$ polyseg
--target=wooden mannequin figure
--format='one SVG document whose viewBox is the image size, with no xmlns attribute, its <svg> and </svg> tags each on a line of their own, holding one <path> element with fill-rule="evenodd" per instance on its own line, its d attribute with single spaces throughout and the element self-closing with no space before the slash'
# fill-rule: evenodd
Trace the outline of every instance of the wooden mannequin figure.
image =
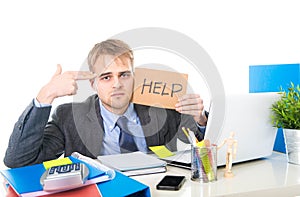
<svg viewBox="0 0 300 197">
<path fill-rule="evenodd" d="M 230 132 L 230 134 L 229 138 L 226 138 L 218 147 L 219 150 L 223 145 L 227 144 L 226 159 L 226 166 L 224 176 L 227 177 L 233 177 L 234 175 L 231 170 L 232 168 L 232 163 L 234 158 L 235 160 L 237 148 L 237 140 L 234 139 L 235 132 Z"/>
</svg>

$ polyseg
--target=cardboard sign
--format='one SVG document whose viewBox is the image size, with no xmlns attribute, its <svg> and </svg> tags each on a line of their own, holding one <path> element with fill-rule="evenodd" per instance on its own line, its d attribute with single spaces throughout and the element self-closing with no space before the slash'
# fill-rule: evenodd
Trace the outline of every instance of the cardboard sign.
<svg viewBox="0 0 300 197">
<path fill-rule="evenodd" d="M 135 84 L 133 96 L 133 103 L 164 108 L 175 109 L 175 105 L 178 101 L 178 97 L 186 94 L 188 74 L 185 74 L 168 71 L 159 70 L 144 68 L 135 68 Z"/>
</svg>

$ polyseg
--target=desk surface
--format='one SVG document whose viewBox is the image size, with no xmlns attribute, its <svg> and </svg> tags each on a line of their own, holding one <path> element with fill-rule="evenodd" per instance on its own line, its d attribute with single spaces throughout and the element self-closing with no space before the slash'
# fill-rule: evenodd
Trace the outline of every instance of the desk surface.
<svg viewBox="0 0 300 197">
<path fill-rule="evenodd" d="M 257 160 L 233 165 L 232 170 L 235 175 L 233 178 L 225 178 L 223 175 L 224 167 L 218 167 L 218 180 L 210 183 L 202 183 L 191 181 L 190 170 L 169 166 L 168 167 L 168 171 L 164 173 L 155 174 L 140 176 L 131 177 L 149 186 L 151 190 L 151 194 L 153 197 L 160 196 L 158 197 L 169 196 L 244 196 L 300 196 L 300 165 L 291 164 L 287 162 L 286 155 L 281 153 L 273 152 L 273 154 L 269 157 Z M 156 189 L 156 185 L 166 174 L 171 175 L 185 175 L 187 180 L 179 191 L 165 191 Z"/>
</svg>

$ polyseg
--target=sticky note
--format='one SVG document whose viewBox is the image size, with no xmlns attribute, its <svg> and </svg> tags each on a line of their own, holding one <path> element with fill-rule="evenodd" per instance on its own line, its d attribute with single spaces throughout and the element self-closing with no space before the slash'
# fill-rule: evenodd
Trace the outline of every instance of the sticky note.
<svg viewBox="0 0 300 197">
<path fill-rule="evenodd" d="M 72 161 L 70 159 L 66 157 L 66 158 L 57 159 L 43 162 L 43 164 L 46 170 L 54 166 L 56 166 L 68 164 L 72 164 Z"/>
<path fill-rule="evenodd" d="M 160 146 L 155 146 L 149 147 L 151 151 L 152 150 L 159 158 L 164 158 L 175 155 L 163 145 Z"/>
</svg>

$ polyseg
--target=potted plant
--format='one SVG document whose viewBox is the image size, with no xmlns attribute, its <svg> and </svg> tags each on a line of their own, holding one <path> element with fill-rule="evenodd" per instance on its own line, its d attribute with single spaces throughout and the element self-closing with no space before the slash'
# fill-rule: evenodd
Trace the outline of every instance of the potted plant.
<svg viewBox="0 0 300 197">
<path fill-rule="evenodd" d="M 272 112 L 271 118 L 273 126 L 283 129 L 284 136 L 288 158 L 289 163 L 300 164 L 300 85 L 295 85 L 291 82 L 289 87 L 285 91 L 281 86 L 279 94 L 281 94 L 280 98 L 272 104 L 271 110 Z"/>
</svg>

